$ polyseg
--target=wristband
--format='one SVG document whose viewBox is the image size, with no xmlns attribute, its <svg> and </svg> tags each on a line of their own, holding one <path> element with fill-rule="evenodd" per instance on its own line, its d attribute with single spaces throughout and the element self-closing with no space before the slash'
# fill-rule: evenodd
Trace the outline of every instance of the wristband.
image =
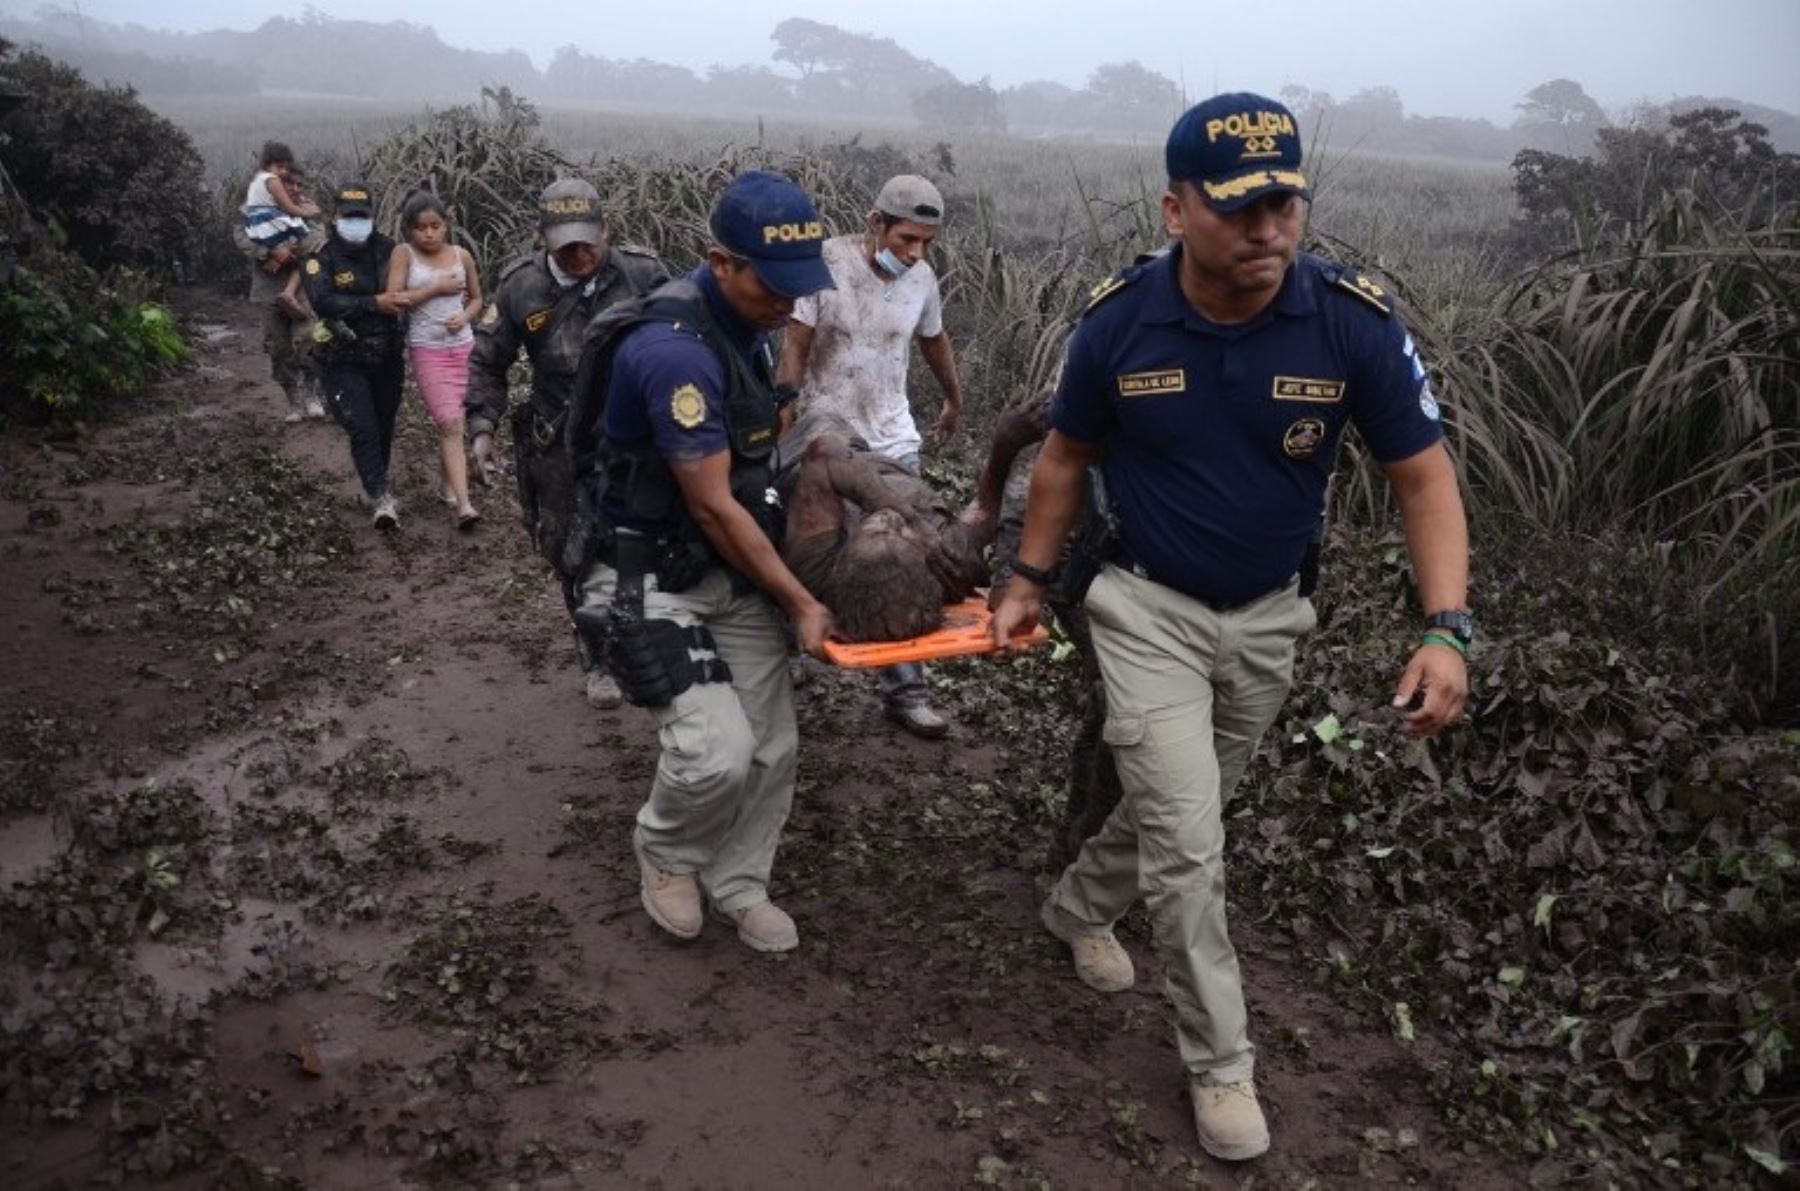
<svg viewBox="0 0 1800 1191">
<path fill-rule="evenodd" d="M 1020 560 L 1015 560 L 1011 566 L 1012 573 L 1042 587 L 1051 587 L 1056 581 L 1056 576 L 1054 570 L 1047 571 L 1033 566 Z"/>
<path fill-rule="evenodd" d="M 1450 634 L 1430 631 L 1423 634 L 1423 643 L 1444 645 L 1453 649 L 1460 655 L 1466 658 L 1467 654 L 1466 647 L 1456 638 Z"/>
</svg>

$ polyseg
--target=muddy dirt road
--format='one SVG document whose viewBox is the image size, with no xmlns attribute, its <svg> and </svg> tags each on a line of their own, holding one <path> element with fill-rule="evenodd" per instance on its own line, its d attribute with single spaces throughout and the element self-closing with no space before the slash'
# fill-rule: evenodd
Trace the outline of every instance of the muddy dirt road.
<svg viewBox="0 0 1800 1191">
<path fill-rule="evenodd" d="M 402 528 L 379 538 L 358 506 L 342 434 L 328 421 L 286 426 L 245 310 L 223 295 L 186 295 L 199 366 L 157 388 L 126 419 L 71 441 L 0 443 L 0 573 L 4 574 L 0 808 L 0 1043 L 5 1122 L 0 1171 L 14 1188 L 171 1178 L 178 1187 L 767 1187 L 1519 1185 L 1525 1171 L 1450 1130 L 1433 1106 L 1427 1053 L 1340 1009 L 1314 969 L 1259 938 L 1254 905 L 1236 911 L 1275 1142 L 1269 1158 L 1233 1170 L 1195 1148 L 1164 999 L 1140 920 L 1122 932 L 1141 969 L 1138 989 L 1109 999 L 1084 988 L 1035 919 L 1072 703 L 1071 664 L 949 665 L 935 679 L 958 724 L 948 742 L 918 743 L 883 722 L 871 680 L 825 673 L 801 690 L 802 773 L 773 891 L 800 923 L 802 947 L 784 958 L 753 954 L 717 923 L 691 946 L 664 938 L 640 912 L 628 827 L 655 760 L 646 717 L 586 708 L 554 588 L 517 530 L 508 492 L 485 494 L 481 529 L 461 536 L 431 495 L 432 440 L 410 395 L 397 454 Z"/>
</svg>

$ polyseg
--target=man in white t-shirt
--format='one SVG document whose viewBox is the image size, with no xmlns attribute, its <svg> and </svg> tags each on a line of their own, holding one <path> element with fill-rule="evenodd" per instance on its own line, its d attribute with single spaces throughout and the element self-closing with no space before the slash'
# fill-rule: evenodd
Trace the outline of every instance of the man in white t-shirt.
<svg viewBox="0 0 1800 1191">
<path fill-rule="evenodd" d="M 910 345 L 915 339 L 943 394 L 943 405 L 930 433 L 930 446 L 940 446 L 956 432 L 962 417 L 962 398 L 952 344 L 942 322 L 942 303 L 935 273 L 924 257 L 940 228 L 945 204 L 933 183 L 915 175 L 899 175 L 884 183 L 863 232 L 835 237 L 824 244 L 824 258 L 837 287 L 797 301 L 787 331 L 778 378 L 799 391 L 802 409 L 840 417 L 874 451 L 919 474 L 922 437 L 912 415 L 906 384 Z M 931 706 L 923 668 L 911 663 L 882 671 L 888 716 L 917 736 L 936 739 L 948 732 L 948 721 Z"/>
</svg>

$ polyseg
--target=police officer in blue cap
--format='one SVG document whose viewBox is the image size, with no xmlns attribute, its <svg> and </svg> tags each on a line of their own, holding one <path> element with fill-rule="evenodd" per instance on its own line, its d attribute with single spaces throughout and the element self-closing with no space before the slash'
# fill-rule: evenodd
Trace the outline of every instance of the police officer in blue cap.
<svg viewBox="0 0 1800 1191">
<path fill-rule="evenodd" d="M 797 298 L 830 287 L 821 216 L 800 186 L 781 175 L 751 170 L 729 184 L 710 216 L 712 242 L 705 263 L 640 300 L 606 311 L 591 327 L 570 415 L 569 444 L 584 503 L 598 510 L 604 532 L 575 534 L 577 543 L 594 542 L 594 555 L 583 572 L 578 624 L 595 628 L 626 697 L 657 716 L 663 753 L 634 834 L 645 910 L 660 928 L 683 940 L 701 933 L 705 902 L 754 950 L 787 951 L 799 942 L 793 919 L 769 900 L 768 883 L 780 834 L 791 805 L 798 743 L 782 616 L 785 612 L 803 649 L 817 654 L 831 628 L 830 615 L 785 566 L 777 550 L 784 516 L 775 491 L 774 456 L 780 421 L 768 333 L 785 326 Z"/>
<path fill-rule="evenodd" d="M 1297 250 L 1310 197 L 1294 117 L 1281 103 L 1244 93 L 1211 97 L 1182 115 L 1166 142 L 1169 188 L 1161 202 L 1171 250 L 1100 285 L 1071 339 L 1045 445 L 1034 468 L 1018 564 L 993 620 L 998 642 L 1036 623 L 1089 466 L 1098 463 L 1120 531 L 1113 557 L 1093 581 L 1085 602 L 1108 705 L 1104 738 L 1113 751 L 1124 796 L 1099 833 L 1087 841 L 1043 905 L 1044 926 L 1070 945 L 1079 977 L 1104 992 L 1131 986 L 1134 967 L 1111 930 L 1137 897 L 1146 898 L 1177 1018 L 1179 1051 L 1190 1078 L 1199 1143 L 1214 1156 L 1237 1161 L 1264 1153 L 1270 1140 L 1253 1081 L 1253 1056 L 1237 959 L 1226 930 L 1222 807 L 1288 692 L 1297 639 L 1316 625 L 1299 577 L 1320 526 L 1327 481 L 1343 430 L 1353 422 L 1394 488 L 1426 618 L 1399 678 L 1393 700 L 1414 735 L 1431 735 L 1460 716 L 1468 692 L 1467 525 L 1425 367 L 1381 286 Z"/>
</svg>

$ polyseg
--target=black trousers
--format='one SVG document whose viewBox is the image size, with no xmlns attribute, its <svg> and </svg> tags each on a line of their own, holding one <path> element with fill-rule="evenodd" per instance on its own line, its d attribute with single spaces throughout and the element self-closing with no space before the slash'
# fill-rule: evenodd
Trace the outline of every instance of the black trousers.
<svg viewBox="0 0 1800 1191">
<path fill-rule="evenodd" d="M 374 365 L 325 364 L 321 370 L 326 401 L 333 415 L 348 434 L 352 458 L 366 495 L 373 501 L 389 492 L 388 472 L 397 413 L 400 406 L 404 376 L 404 357 L 396 356 L 389 361 Z"/>
</svg>

